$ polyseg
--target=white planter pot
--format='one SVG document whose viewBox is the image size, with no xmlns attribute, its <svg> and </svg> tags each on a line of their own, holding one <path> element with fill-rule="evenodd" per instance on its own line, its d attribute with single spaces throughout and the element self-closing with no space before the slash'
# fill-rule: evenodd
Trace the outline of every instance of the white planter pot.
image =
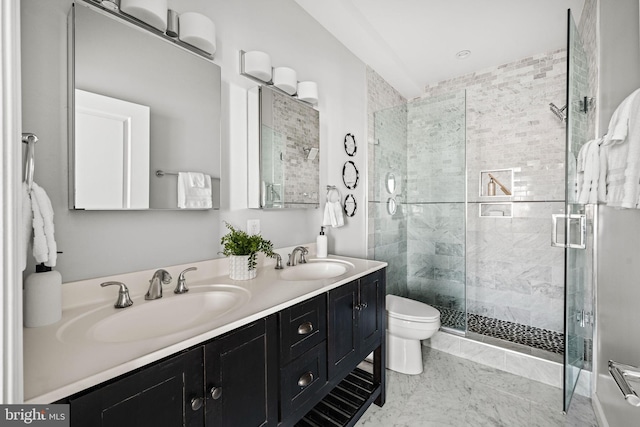
<svg viewBox="0 0 640 427">
<path fill-rule="evenodd" d="M 248 265 L 249 255 L 238 256 L 232 255 L 229 258 L 229 277 L 233 280 L 249 280 L 255 278 L 257 273 L 257 269 L 253 269 L 249 270 Z"/>
</svg>

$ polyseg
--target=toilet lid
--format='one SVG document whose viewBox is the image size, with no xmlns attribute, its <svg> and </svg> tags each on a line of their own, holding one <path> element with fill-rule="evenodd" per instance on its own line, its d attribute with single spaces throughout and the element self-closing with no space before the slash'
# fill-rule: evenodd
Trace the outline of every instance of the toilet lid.
<svg viewBox="0 0 640 427">
<path fill-rule="evenodd" d="M 389 316 L 399 319 L 404 320 L 425 322 L 436 321 L 440 318 L 440 312 L 436 309 L 428 305 L 421 302 L 393 295 L 386 295 L 386 308 Z"/>
</svg>

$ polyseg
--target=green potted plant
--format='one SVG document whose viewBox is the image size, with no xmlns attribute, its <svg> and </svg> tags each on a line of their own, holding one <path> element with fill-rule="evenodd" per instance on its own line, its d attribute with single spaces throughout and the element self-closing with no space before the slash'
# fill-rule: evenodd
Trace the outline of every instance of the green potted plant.
<svg viewBox="0 0 640 427">
<path fill-rule="evenodd" d="M 223 248 L 222 254 L 229 257 L 230 263 L 229 274 L 231 279 L 236 280 L 246 280 L 255 278 L 257 273 L 256 269 L 258 252 L 262 252 L 269 257 L 275 257 L 272 243 L 268 240 L 264 239 L 261 235 L 257 234 L 250 235 L 244 231 L 236 229 L 230 224 L 225 221 L 225 225 L 230 231 L 221 238 L 221 244 Z"/>
</svg>

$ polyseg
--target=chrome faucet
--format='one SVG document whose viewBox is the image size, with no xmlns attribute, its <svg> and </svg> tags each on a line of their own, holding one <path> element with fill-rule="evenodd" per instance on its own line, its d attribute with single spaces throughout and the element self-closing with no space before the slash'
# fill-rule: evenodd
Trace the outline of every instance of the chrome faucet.
<svg viewBox="0 0 640 427">
<path fill-rule="evenodd" d="M 308 249 L 305 247 L 299 246 L 295 248 L 294 249 L 290 255 L 289 253 L 289 259 L 287 263 L 288 266 L 293 266 L 297 265 L 298 261 L 300 263 L 307 263 L 307 261 L 305 257 L 308 253 Z M 296 259 L 296 255 L 299 251 L 300 254 L 299 259 Z"/>
<path fill-rule="evenodd" d="M 153 274 L 148 291 L 145 295 L 145 300 L 152 300 L 162 298 L 162 284 L 169 284 L 172 279 L 171 275 L 164 269 L 159 269 Z"/>
<path fill-rule="evenodd" d="M 178 278 L 177 285 L 175 289 L 174 288 L 174 293 L 179 294 L 185 293 L 189 291 L 189 290 L 186 285 L 185 273 L 197 270 L 197 267 L 190 267 L 181 272 Z"/>
</svg>

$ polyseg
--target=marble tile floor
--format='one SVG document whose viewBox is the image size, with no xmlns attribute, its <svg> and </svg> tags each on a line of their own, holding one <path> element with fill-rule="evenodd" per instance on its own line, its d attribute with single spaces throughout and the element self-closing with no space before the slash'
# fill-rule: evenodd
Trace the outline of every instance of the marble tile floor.
<svg viewBox="0 0 640 427">
<path fill-rule="evenodd" d="M 413 376 L 405 375 L 387 370 L 387 398 L 384 408 L 372 405 L 358 422 L 356 427 L 508 427 L 598 427 L 589 399 L 575 394 L 568 415 L 562 413 L 562 390 L 534 381 L 423 346 L 425 368 L 422 374 Z"/>
</svg>

